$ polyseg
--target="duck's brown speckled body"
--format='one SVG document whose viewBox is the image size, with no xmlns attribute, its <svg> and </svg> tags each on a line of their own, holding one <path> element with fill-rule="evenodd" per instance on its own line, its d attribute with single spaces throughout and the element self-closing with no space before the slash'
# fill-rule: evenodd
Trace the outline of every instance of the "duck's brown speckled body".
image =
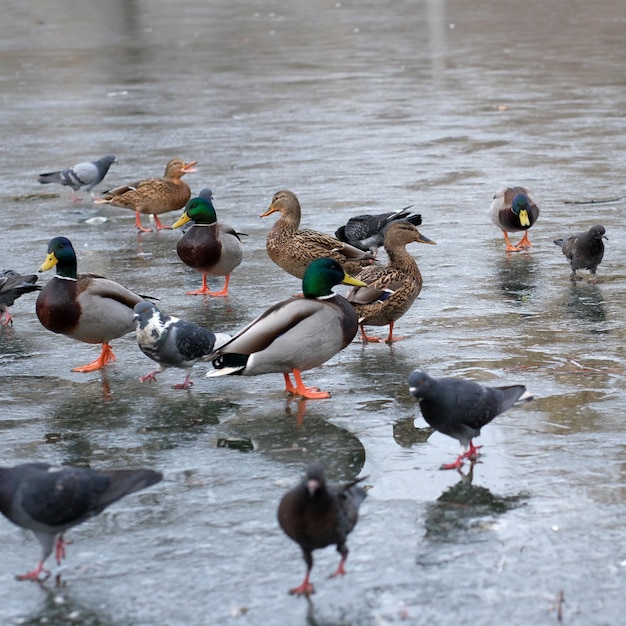
<svg viewBox="0 0 626 626">
<path fill-rule="evenodd" d="M 355 308 L 358 315 L 363 341 L 382 341 L 378 338 L 367 336 L 364 330 L 365 325 L 383 326 L 389 324 L 389 335 L 385 342 L 390 343 L 394 341 L 392 334 L 395 321 L 407 312 L 419 294 L 423 283 L 422 276 L 414 259 L 406 250 L 406 245 L 412 242 L 417 242 L 431 244 L 435 243 L 422 235 L 413 224 L 406 222 L 394 222 L 389 227 L 384 240 L 384 245 L 389 261 L 385 267 L 377 266 L 366 268 L 356 275 L 358 279 L 366 283 L 367 287 L 353 287 L 345 297 Z"/>
<path fill-rule="evenodd" d="M 362 269 L 375 263 L 375 259 L 371 254 L 345 243 L 334 237 L 317 231 L 299 228 L 301 217 L 300 203 L 292 191 L 282 190 L 274 194 L 271 205 L 260 217 L 264 217 L 279 211 L 281 215 L 267 235 L 266 249 L 271 260 L 289 273 L 301 279 L 310 262 L 318 258 L 327 257 L 338 261 L 348 275 L 355 275 Z"/>
<path fill-rule="evenodd" d="M 140 214 L 153 215 L 157 229 L 168 229 L 158 220 L 158 215 L 168 212 L 180 210 L 184 207 L 191 197 L 190 189 L 182 179 L 185 173 L 195 172 L 196 162 L 185 163 L 182 159 L 176 158 L 168 162 L 163 178 L 151 178 L 118 187 L 109 191 L 101 198 L 95 201 L 100 204 L 109 204 L 120 207 L 127 208 L 136 212 L 136 226 L 141 231 L 151 231 L 141 226 Z"/>
</svg>

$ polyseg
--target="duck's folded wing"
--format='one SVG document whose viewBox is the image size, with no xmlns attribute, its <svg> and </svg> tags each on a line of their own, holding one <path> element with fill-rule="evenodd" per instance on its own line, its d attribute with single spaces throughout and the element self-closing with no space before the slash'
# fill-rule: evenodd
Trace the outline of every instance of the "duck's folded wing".
<svg viewBox="0 0 626 626">
<path fill-rule="evenodd" d="M 115 300 L 132 308 L 143 299 L 143 298 L 122 285 L 114 281 L 101 276 L 90 274 L 82 274 L 79 276 L 78 287 L 79 294 L 86 291 L 91 295 Z"/>
<path fill-rule="evenodd" d="M 225 353 L 250 354 L 261 351 L 269 346 L 275 339 L 296 326 L 305 319 L 313 315 L 326 305 L 321 302 L 298 297 L 294 297 L 276 304 L 271 307 L 247 326 L 236 334 L 233 338 L 218 349 L 215 354 Z"/>
</svg>

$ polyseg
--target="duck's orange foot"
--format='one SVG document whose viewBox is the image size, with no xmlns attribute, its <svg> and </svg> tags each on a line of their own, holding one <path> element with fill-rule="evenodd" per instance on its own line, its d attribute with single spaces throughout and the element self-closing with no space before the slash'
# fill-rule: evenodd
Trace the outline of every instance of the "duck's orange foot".
<svg viewBox="0 0 626 626">
<path fill-rule="evenodd" d="M 303 382 L 299 370 L 293 370 L 293 374 L 295 382 L 295 386 L 292 384 L 288 374 L 284 374 L 285 382 L 285 390 L 286 392 L 300 397 L 306 399 L 326 399 L 331 397 L 330 393 L 326 391 L 322 391 L 317 387 L 306 387 Z"/>
<path fill-rule="evenodd" d="M 519 251 L 522 249 L 519 247 L 515 246 L 511 243 L 509 239 L 507 231 L 503 231 L 504 238 L 507 245 L 506 250 L 506 252 L 512 252 Z"/>
<path fill-rule="evenodd" d="M 140 213 L 136 211 L 136 220 L 135 225 L 137 229 L 141 232 L 152 232 L 152 229 L 143 227 L 141 223 Z"/>
<path fill-rule="evenodd" d="M 516 244 L 517 249 L 524 248 L 528 248 L 532 247 L 533 244 L 529 241 L 528 236 L 528 231 L 525 231 L 524 235 L 520 241 Z"/>
<path fill-rule="evenodd" d="M 157 230 L 171 230 L 170 226 L 163 225 L 156 214 L 153 215 L 155 221 L 155 225 Z"/>
<path fill-rule="evenodd" d="M 228 297 L 228 286 L 230 275 L 226 275 L 225 283 L 222 289 L 218 291 L 211 291 L 207 283 L 207 275 L 204 273 L 202 285 L 200 289 L 186 292 L 188 296 L 189 295 L 199 295 L 217 297 Z"/>
<path fill-rule="evenodd" d="M 92 362 L 83 366 L 72 368 L 72 371 L 84 373 L 95 371 L 101 369 L 106 365 L 115 361 L 116 357 L 108 343 L 102 343 L 102 350 L 100 356 Z"/>
</svg>

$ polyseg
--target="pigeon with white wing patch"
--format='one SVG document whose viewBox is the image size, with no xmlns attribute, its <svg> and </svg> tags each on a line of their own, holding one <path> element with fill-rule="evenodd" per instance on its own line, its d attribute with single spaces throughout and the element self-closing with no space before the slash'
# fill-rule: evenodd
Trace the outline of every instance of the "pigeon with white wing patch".
<svg viewBox="0 0 626 626">
<path fill-rule="evenodd" d="M 144 354 L 159 364 L 159 368 L 139 378 L 141 382 L 156 382 L 156 375 L 169 367 L 177 367 L 186 371 L 186 379 L 181 383 L 173 386 L 177 389 L 189 389 L 193 384 L 190 379 L 192 366 L 201 358 L 212 353 L 215 349 L 228 340 L 231 336 L 221 333 L 214 333 L 194 323 L 164 314 L 152 302 L 143 301 L 134 306 L 136 329 L 136 336 L 139 347 Z"/>
</svg>

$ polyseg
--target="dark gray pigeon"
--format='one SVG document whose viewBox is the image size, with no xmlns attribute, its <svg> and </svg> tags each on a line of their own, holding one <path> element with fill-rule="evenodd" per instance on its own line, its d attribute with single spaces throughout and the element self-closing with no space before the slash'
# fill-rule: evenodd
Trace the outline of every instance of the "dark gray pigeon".
<svg viewBox="0 0 626 626">
<path fill-rule="evenodd" d="M 373 215 L 366 214 L 350 218 L 347 223 L 336 230 L 335 236 L 342 241 L 365 251 L 369 251 L 374 255 L 383 244 L 385 234 L 389 225 L 397 220 L 405 220 L 418 227 L 422 222 L 422 214 L 414 214 L 410 215 L 408 210 L 414 205 L 410 205 L 396 211 Z"/>
<path fill-rule="evenodd" d="M 163 314 L 152 302 L 143 301 L 134 306 L 136 329 L 136 336 L 139 347 L 144 354 L 159 364 L 159 369 L 140 377 L 140 381 L 156 382 L 156 375 L 169 367 L 176 367 L 186 370 L 186 377 L 183 383 L 174 385 L 174 389 L 189 389 L 193 384 L 190 379 L 191 371 L 194 364 L 203 357 L 210 354 L 223 343 L 230 339 L 229 335 L 220 333 L 216 334 L 196 324 Z"/>
<path fill-rule="evenodd" d="M 601 225 L 594 225 L 587 232 L 583 232 L 572 235 L 564 239 L 562 238 L 555 240 L 554 243 L 561 248 L 565 256 L 570 262 L 572 268 L 572 272 L 570 277 L 572 281 L 583 279 L 575 274 L 578 269 L 588 269 L 592 275 L 591 281 L 596 283 L 596 269 L 603 259 L 604 251 L 604 246 L 603 239 L 609 239 L 605 235 L 605 228 Z"/>
<path fill-rule="evenodd" d="M 409 393 L 420 401 L 420 408 L 425 421 L 436 430 L 458 440 L 461 445 L 461 451 L 455 462 L 441 466 L 441 469 L 459 469 L 465 458 L 474 459 L 480 446 L 474 446 L 472 439 L 480 435 L 481 428 L 493 420 L 496 416 L 510 408 L 515 404 L 530 400 L 534 397 L 527 392 L 525 385 L 515 385 L 499 387 L 486 387 L 472 381 L 448 377 L 436 379 L 419 370 L 415 370 L 408 376 Z"/>
<path fill-rule="evenodd" d="M 59 171 L 44 173 L 39 175 L 38 181 L 42 184 L 56 183 L 66 186 L 70 186 L 73 190 L 73 199 L 78 200 L 81 198 L 74 193 L 84 187 L 94 198 L 93 188 L 103 180 L 112 164 L 116 162 L 116 158 L 113 154 L 108 154 L 93 162 L 82 162 L 70 168 Z"/>
<path fill-rule="evenodd" d="M 366 491 L 357 485 L 366 478 L 360 478 L 342 486 L 326 485 L 323 466 L 318 462 L 308 465 L 306 472 L 306 478 L 298 485 L 286 493 L 281 500 L 278 510 L 278 520 L 281 527 L 288 536 L 300 545 L 307 568 L 305 578 L 301 585 L 290 590 L 290 594 L 309 596 L 314 593 L 314 588 L 309 579 L 313 564 L 312 551 L 336 544 L 342 559 L 337 569 L 331 577 L 345 574 L 344 566 L 349 552 L 346 543 L 347 537 L 357 523 L 359 507 L 366 497 Z"/>
<path fill-rule="evenodd" d="M 66 466 L 53 466 L 46 463 L 27 463 L 11 467 L 0 467 L 0 512 L 15 524 L 34 533 L 42 548 L 42 558 L 33 570 L 23 575 L 17 576 L 18 580 L 38 580 L 41 574 L 49 575 L 49 571 L 43 567 L 54 547 L 56 559 L 59 566 L 65 555 L 64 533 L 71 528 L 99 514 L 110 505 L 125 496 L 150 486 L 162 480 L 162 473 L 148 469 L 95 471 L 91 469 Z"/>
<path fill-rule="evenodd" d="M 21 275 L 16 271 L 8 269 L 4 269 L 0 271 L 0 323 L 4 325 L 8 325 L 13 323 L 13 316 L 8 312 L 8 307 L 13 305 L 15 300 L 23 294 L 42 289 L 41 286 L 35 284 L 38 279 L 37 275 Z"/>
</svg>

